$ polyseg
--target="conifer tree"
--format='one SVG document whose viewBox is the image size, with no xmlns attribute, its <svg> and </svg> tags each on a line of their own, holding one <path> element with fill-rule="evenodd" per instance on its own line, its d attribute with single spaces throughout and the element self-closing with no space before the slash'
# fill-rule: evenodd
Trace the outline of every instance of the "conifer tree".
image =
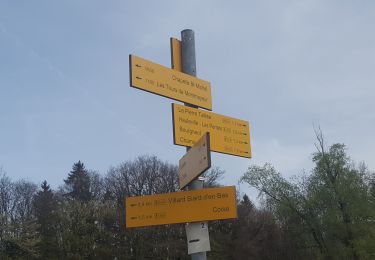
<svg viewBox="0 0 375 260">
<path fill-rule="evenodd" d="M 35 213 L 39 226 L 38 230 L 41 237 L 38 247 L 39 247 L 39 251 L 42 257 L 46 259 L 50 259 L 56 257 L 58 249 L 57 239 L 56 234 L 57 212 L 57 202 L 53 193 L 46 181 L 42 181 L 41 190 L 35 195 L 34 204 Z"/>
<path fill-rule="evenodd" d="M 65 183 L 68 189 L 68 193 L 66 195 L 75 200 L 82 201 L 80 202 L 85 202 L 89 201 L 92 197 L 90 190 L 90 176 L 84 165 L 81 161 L 79 161 L 73 165 L 72 170 L 68 176 L 68 178 L 64 180 Z"/>
</svg>

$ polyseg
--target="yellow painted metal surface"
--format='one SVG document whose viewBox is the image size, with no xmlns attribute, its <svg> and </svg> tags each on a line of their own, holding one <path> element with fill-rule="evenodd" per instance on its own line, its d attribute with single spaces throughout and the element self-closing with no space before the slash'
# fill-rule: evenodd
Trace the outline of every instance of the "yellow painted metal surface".
<svg viewBox="0 0 375 260">
<path fill-rule="evenodd" d="M 205 132 L 210 132 L 210 143 L 211 151 L 219 152 L 244 157 L 251 158 L 251 150 L 250 139 L 249 122 L 210 112 L 176 104 L 172 104 L 173 121 L 174 144 L 187 146 L 192 147 Z"/>
<path fill-rule="evenodd" d="M 212 106 L 211 87 L 209 82 L 197 78 L 152 62 L 130 54 L 129 58 L 130 60 L 130 85 L 133 87 L 157 94 L 163 96 L 186 103 L 210 110 L 212 110 Z"/>
<path fill-rule="evenodd" d="M 178 171 L 179 179 L 179 183 L 180 189 L 182 189 L 205 171 L 211 167 L 210 144 L 209 133 L 205 133 L 194 145 L 179 161 L 179 167 Z"/>
<path fill-rule="evenodd" d="M 235 186 L 229 186 L 227 187 L 213 188 L 197 190 L 177 192 L 164 194 L 152 195 L 126 198 L 125 202 L 126 212 L 126 228 L 180 223 L 237 218 L 237 210 Z"/>
<path fill-rule="evenodd" d="M 181 46 L 181 41 L 175 38 L 170 38 L 171 52 L 171 63 L 172 69 L 182 72 L 182 65 Z"/>
</svg>

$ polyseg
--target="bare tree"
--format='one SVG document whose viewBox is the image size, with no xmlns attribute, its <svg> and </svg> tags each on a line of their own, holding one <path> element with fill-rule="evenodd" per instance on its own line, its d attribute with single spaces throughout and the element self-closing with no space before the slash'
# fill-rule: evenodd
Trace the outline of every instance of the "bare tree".
<svg viewBox="0 0 375 260">
<path fill-rule="evenodd" d="M 15 221 L 21 221 L 19 222 L 25 221 L 33 217 L 33 198 L 37 191 L 37 185 L 33 183 L 23 180 L 21 180 L 14 183 L 13 197 L 11 209 L 12 215 L 12 220 Z"/>
<path fill-rule="evenodd" d="M 206 187 L 215 187 L 220 186 L 219 182 L 222 178 L 225 173 L 226 172 L 218 167 L 213 167 L 204 173 L 203 177 L 205 178 L 204 185 Z"/>
<path fill-rule="evenodd" d="M 0 228 L 0 243 L 9 235 L 9 231 L 10 215 L 11 206 L 12 188 L 12 183 L 9 177 L 7 177 L 4 171 L 0 167 L 0 226 L 3 228 Z"/>
</svg>

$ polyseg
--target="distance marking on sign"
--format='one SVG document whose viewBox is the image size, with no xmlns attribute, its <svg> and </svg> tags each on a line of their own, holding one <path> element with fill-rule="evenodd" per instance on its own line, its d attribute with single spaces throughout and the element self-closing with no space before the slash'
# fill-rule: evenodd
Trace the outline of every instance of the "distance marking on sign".
<svg viewBox="0 0 375 260">
<path fill-rule="evenodd" d="M 172 104 L 173 124 L 174 144 L 192 147 L 202 135 L 203 133 L 208 132 L 210 133 L 210 145 L 211 151 L 219 152 L 244 157 L 251 158 L 251 151 L 249 125 L 247 121 L 237 119 L 206 111 L 200 110 L 186 106 Z"/>
<path fill-rule="evenodd" d="M 209 133 L 205 133 L 183 157 L 179 161 L 179 167 L 178 171 L 179 179 L 179 184 L 181 190 L 192 181 L 204 172 L 211 167 L 210 144 L 210 140 Z"/>
<path fill-rule="evenodd" d="M 237 218 L 237 210 L 235 186 L 229 186 L 227 187 L 213 188 L 153 195 L 130 197 L 126 198 L 125 202 L 126 212 L 126 228 L 159 225 L 202 221 L 211 220 L 228 219 Z"/>
<path fill-rule="evenodd" d="M 181 72 L 166 67 L 133 55 L 129 55 L 130 69 L 130 86 L 153 93 L 176 100 L 203 108 L 210 110 L 212 110 L 212 106 L 211 87 L 209 82 L 197 78 Z"/>
</svg>

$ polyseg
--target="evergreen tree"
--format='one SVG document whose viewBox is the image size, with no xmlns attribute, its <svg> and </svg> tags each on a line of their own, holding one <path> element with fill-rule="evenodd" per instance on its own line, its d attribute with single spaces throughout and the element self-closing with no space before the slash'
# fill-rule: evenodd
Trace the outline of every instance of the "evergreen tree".
<svg viewBox="0 0 375 260">
<path fill-rule="evenodd" d="M 57 213 L 57 202 L 52 191 L 46 181 L 44 181 L 41 186 L 41 190 L 35 195 L 34 204 L 35 213 L 39 226 L 38 230 L 41 237 L 38 247 L 42 258 L 48 259 L 52 259 L 56 257 L 58 250 L 58 246 L 56 233 Z"/>
<path fill-rule="evenodd" d="M 89 201 L 92 197 L 90 190 L 90 176 L 84 165 L 81 161 L 79 161 L 73 165 L 72 170 L 68 176 L 68 178 L 64 181 L 69 191 L 66 195 L 67 195 L 73 199 L 78 201 L 85 202 Z"/>
</svg>

